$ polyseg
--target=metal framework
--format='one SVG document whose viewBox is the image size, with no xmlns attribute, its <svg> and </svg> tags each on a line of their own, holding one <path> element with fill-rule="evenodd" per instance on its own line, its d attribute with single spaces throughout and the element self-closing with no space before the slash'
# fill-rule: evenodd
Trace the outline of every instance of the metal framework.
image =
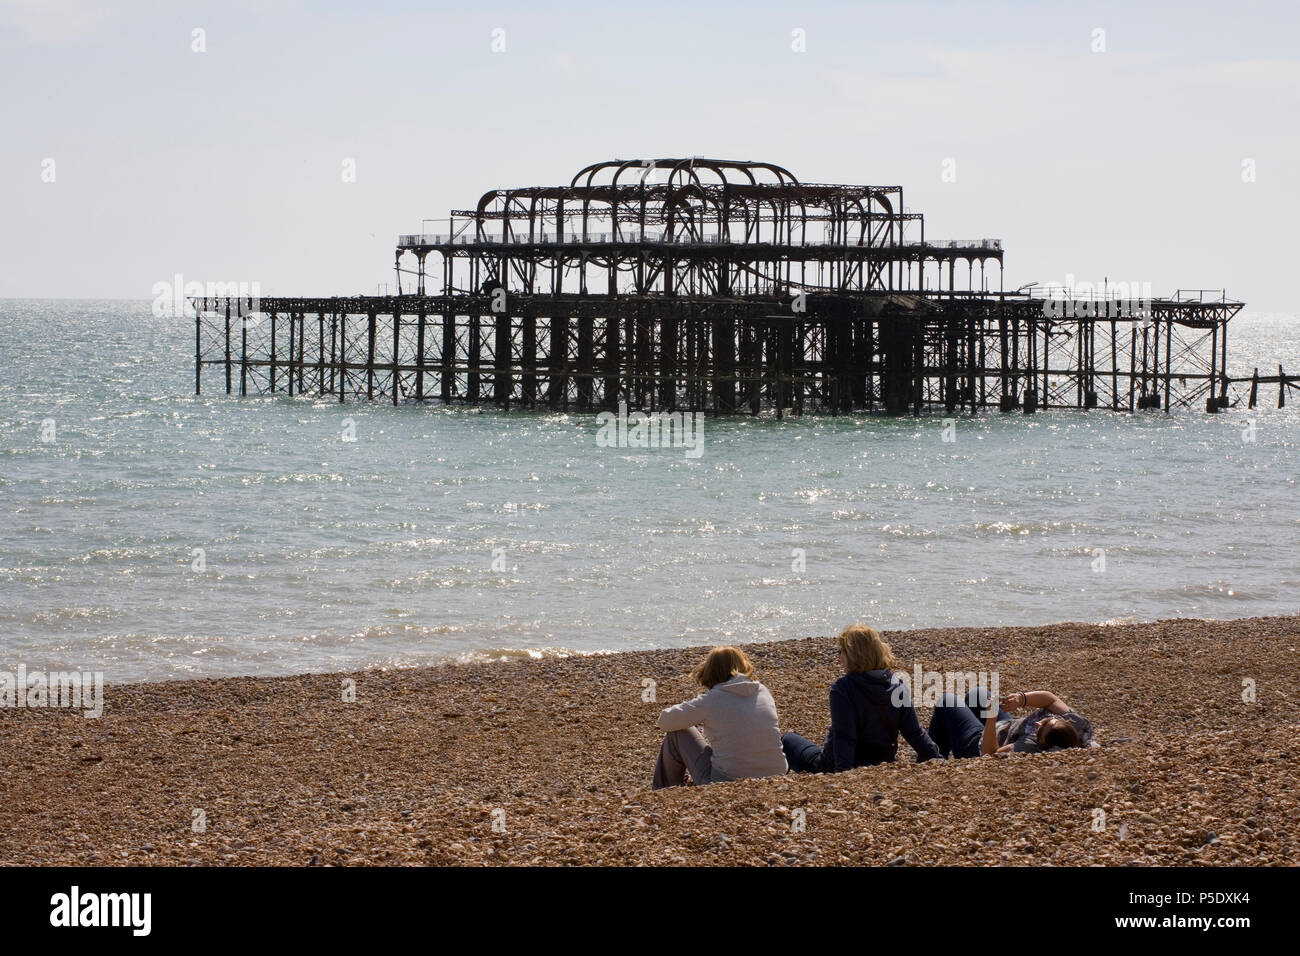
<svg viewBox="0 0 1300 956">
<path fill-rule="evenodd" d="M 902 188 L 800 183 L 789 171 L 771 164 L 695 158 L 602 162 L 581 170 L 567 186 L 492 190 L 472 210 L 452 211 L 446 233 L 401 235 L 396 249 L 397 295 L 338 298 L 195 299 L 196 392 L 205 372 L 222 371 L 227 392 L 302 394 L 585 410 L 617 407 L 731 413 L 968 410 L 983 408 L 1172 408 L 1200 404 L 1213 412 L 1228 404 L 1227 325 L 1243 304 L 1220 293 L 1188 293 L 1147 301 L 1052 298 L 1002 290 L 1002 248 L 999 240 L 934 241 L 926 238 L 923 216 L 904 206 Z M 988 289 L 992 264 L 997 266 L 997 289 Z"/>
</svg>

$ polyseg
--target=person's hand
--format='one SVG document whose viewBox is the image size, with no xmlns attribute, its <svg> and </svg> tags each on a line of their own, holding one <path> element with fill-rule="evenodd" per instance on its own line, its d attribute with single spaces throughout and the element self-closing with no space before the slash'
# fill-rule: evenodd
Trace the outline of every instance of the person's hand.
<svg viewBox="0 0 1300 956">
<path fill-rule="evenodd" d="M 1002 699 L 1000 707 L 1004 710 L 1009 712 L 1013 712 L 1020 709 L 1025 703 L 1024 696 L 1020 693 L 1015 693 Z"/>
</svg>

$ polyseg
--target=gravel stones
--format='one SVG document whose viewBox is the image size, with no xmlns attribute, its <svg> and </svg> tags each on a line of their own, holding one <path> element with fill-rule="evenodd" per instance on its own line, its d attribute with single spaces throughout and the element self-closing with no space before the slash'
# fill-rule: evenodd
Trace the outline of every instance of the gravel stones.
<svg viewBox="0 0 1300 956">
<path fill-rule="evenodd" d="M 55 710 L 0 710 L 0 831 L 6 834 L 1 862 L 110 865 L 411 864 L 460 865 L 916 865 L 1025 863 L 1056 865 L 1296 865 L 1300 859 L 1294 831 L 1300 780 L 1294 755 L 1300 680 L 1300 617 L 1213 622 L 1178 620 L 1119 626 L 1064 624 L 1035 628 L 935 629 L 885 634 L 902 666 L 958 671 L 999 669 L 1002 690 L 1053 689 L 1095 724 L 1100 749 L 917 765 L 901 740 L 900 762 L 832 776 L 793 776 L 651 792 L 648 783 L 661 736 L 653 724 L 660 708 L 693 695 L 687 676 L 701 650 L 671 650 L 387 671 L 109 686 L 101 720 Z M 818 740 L 827 730 L 827 690 L 835 675 L 827 637 L 747 646 L 787 728 Z M 356 680 L 356 702 L 341 699 L 343 678 Z M 1242 700 L 1245 681 L 1253 681 L 1255 701 Z"/>
</svg>

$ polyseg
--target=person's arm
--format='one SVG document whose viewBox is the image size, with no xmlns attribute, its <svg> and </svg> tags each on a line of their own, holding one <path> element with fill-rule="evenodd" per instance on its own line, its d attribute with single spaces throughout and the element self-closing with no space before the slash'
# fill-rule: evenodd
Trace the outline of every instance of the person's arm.
<svg viewBox="0 0 1300 956">
<path fill-rule="evenodd" d="M 857 730 L 855 709 L 847 693 L 833 685 L 830 692 L 831 727 L 829 735 L 834 757 L 834 773 L 853 769 L 856 752 Z"/>
<path fill-rule="evenodd" d="M 1003 699 L 1002 706 L 1004 710 L 1012 711 L 1023 708 L 1036 709 L 1046 709 L 1055 714 L 1063 714 L 1068 712 L 1072 709 L 1060 698 L 1050 691 L 1031 691 L 1029 692 L 1018 692 Z"/>
<path fill-rule="evenodd" d="M 918 763 L 942 757 L 940 751 L 928 734 L 921 726 L 914 707 L 908 698 L 901 708 L 899 728 L 903 736 L 916 752 L 916 759 Z"/>
<path fill-rule="evenodd" d="M 997 732 L 997 715 L 995 713 L 986 718 L 985 725 L 981 741 L 981 756 L 993 755 L 999 751 Z"/>
<path fill-rule="evenodd" d="M 683 730 L 703 723 L 705 715 L 705 709 L 703 705 L 706 695 L 700 695 L 694 699 L 663 709 L 658 717 L 657 724 L 660 729 L 667 731 Z"/>
</svg>

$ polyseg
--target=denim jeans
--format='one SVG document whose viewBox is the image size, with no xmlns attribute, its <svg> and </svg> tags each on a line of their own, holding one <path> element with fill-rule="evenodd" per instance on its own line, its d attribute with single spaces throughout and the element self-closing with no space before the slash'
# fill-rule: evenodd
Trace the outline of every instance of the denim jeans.
<svg viewBox="0 0 1300 956">
<path fill-rule="evenodd" d="M 782 736 L 781 742 L 790 771 L 796 773 L 814 773 L 821 772 L 822 747 L 793 732 L 788 732 Z"/>
<path fill-rule="evenodd" d="M 967 758 L 980 756 L 984 722 L 981 704 L 988 702 L 987 688 L 977 687 L 969 690 L 965 703 L 953 694 L 944 694 L 934 709 L 928 731 L 943 757 Z M 999 707 L 997 721 L 1009 720 L 1012 716 Z"/>
</svg>

